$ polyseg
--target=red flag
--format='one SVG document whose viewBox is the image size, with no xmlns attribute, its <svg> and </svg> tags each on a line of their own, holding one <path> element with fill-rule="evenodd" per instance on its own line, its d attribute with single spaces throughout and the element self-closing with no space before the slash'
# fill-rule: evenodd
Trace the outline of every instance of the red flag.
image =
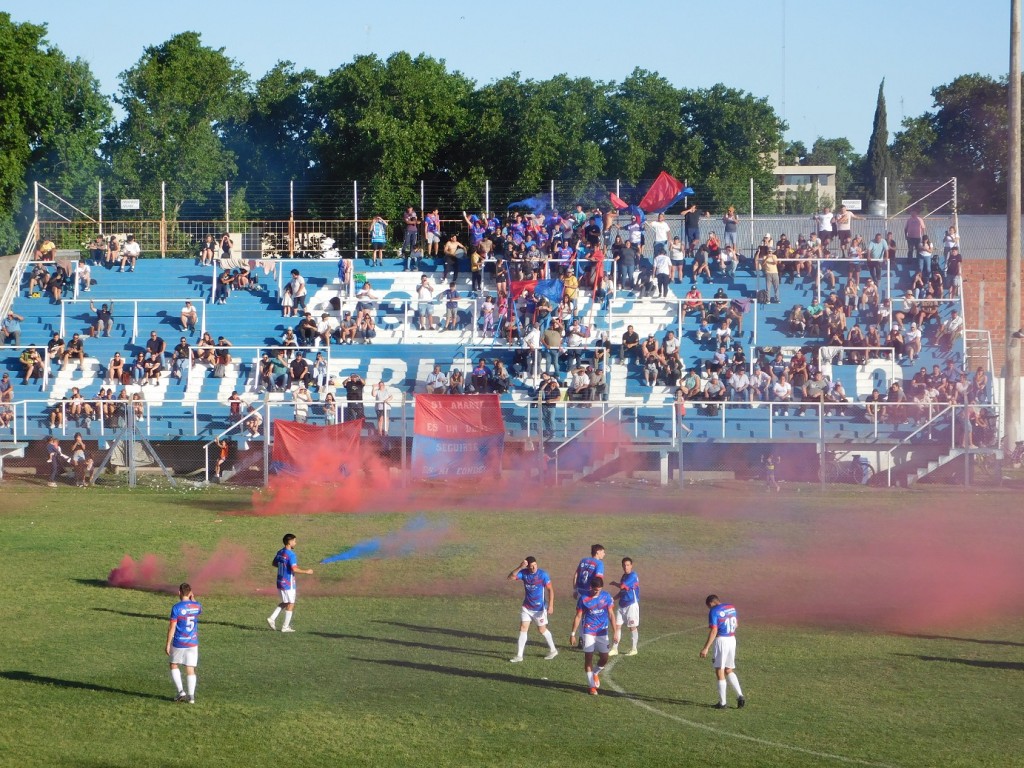
<svg viewBox="0 0 1024 768">
<path fill-rule="evenodd" d="M 610 200 L 614 208 L 618 210 L 628 209 L 630 207 L 628 203 L 625 202 L 614 193 L 610 193 Z"/>
<path fill-rule="evenodd" d="M 683 184 L 663 170 L 639 204 L 640 208 L 646 212 L 662 212 L 681 196 Z"/>
</svg>

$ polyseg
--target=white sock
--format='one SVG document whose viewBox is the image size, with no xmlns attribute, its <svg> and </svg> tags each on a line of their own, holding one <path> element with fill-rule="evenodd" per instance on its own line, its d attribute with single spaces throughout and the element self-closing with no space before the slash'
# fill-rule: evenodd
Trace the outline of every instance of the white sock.
<svg viewBox="0 0 1024 768">
<path fill-rule="evenodd" d="M 293 616 L 293 611 L 289 611 L 285 610 L 284 613 L 284 619 L 283 628 L 289 627 Z"/>
<path fill-rule="evenodd" d="M 742 697 L 743 695 L 737 675 L 733 672 L 730 672 L 726 678 L 728 682 L 736 693 L 737 695 Z"/>
<path fill-rule="evenodd" d="M 276 621 L 282 610 L 281 606 L 277 606 L 269 618 L 272 621 Z"/>
<path fill-rule="evenodd" d="M 593 673 L 596 677 L 597 676 L 602 672 L 603 668 L 602 666 L 597 666 L 593 668 Z"/>
<path fill-rule="evenodd" d="M 614 635 L 613 646 L 616 650 L 618 648 L 621 638 L 621 630 L 616 631 Z"/>
<path fill-rule="evenodd" d="M 631 631 L 632 649 L 636 650 L 638 646 L 639 632 L 638 628 L 632 628 Z"/>
<path fill-rule="evenodd" d="M 517 652 L 517 657 L 522 657 L 524 652 L 525 647 L 527 642 L 528 634 L 526 631 L 521 631 L 519 634 Z"/>
<path fill-rule="evenodd" d="M 171 678 L 175 685 L 176 689 L 179 694 L 184 691 L 180 669 L 176 668 L 172 668 L 170 671 Z"/>
<path fill-rule="evenodd" d="M 727 682 L 724 680 L 718 680 L 719 704 L 726 705 L 727 687 Z"/>
<path fill-rule="evenodd" d="M 194 697 L 195 692 L 196 688 L 197 677 L 194 673 L 186 676 L 187 686 L 187 692 L 190 697 Z"/>
<path fill-rule="evenodd" d="M 549 647 L 552 652 L 556 650 L 553 634 L 549 631 L 543 632 L 543 635 L 546 640 Z"/>
<path fill-rule="evenodd" d="M 585 673 L 587 674 L 588 686 L 592 688 L 595 687 L 594 684 L 593 672 L 589 670 Z"/>
</svg>

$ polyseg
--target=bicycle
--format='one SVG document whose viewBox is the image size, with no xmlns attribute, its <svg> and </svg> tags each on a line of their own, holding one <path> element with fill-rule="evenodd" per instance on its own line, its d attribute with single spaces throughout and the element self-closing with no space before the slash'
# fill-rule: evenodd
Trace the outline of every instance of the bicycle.
<svg viewBox="0 0 1024 768">
<path fill-rule="evenodd" d="M 820 482 L 828 484 L 842 483 L 849 484 L 859 484 L 866 485 L 870 484 L 875 473 L 874 467 L 856 455 L 849 459 L 844 461 L 837 460 L 834 453 L 828 452 L 822 456 L 818 476 Z"/>
</svg>

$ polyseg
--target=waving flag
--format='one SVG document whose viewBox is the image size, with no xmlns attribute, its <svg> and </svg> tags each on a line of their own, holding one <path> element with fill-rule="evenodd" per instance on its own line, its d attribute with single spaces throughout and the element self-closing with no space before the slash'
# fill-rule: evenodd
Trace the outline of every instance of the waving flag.
<svg viewBox="0 0 1024 768">
<path fill-rule="evenodd" d="M 640 208 L 649 213 L 658 213 L 663 212 L 675 202 L 687 194 L 683 184 L 666 172 L 662 171 L 639 204 Z M 692 188 L 688 194 L 693 193 Z"/>
<path fill-rule="evenodd" d="M 630 207 L 629 204 L 624 201 L 614 193 L 610 193 L 609 195 L 611 203 L 615 209 L 620 210 L 628 209 Z"/>
</svg>

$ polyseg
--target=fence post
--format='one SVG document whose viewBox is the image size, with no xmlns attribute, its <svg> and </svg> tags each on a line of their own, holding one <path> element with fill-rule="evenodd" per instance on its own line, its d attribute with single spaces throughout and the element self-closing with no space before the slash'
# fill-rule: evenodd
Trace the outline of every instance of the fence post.
<svg viewBox="0 0 1024 768">
<path fill-rule="evenodd" d="M 229 190 L 229 181 L 225 180 L 224 186 L 225 192 L 225 206 L 224 210 L 225 228 L 225 232 L 230 232 L 230 221 L 229 198 L 230 193 Z"/>
<path fill-rule="evenodd" d="M 33 183 L 34 185 L 34 201 L 35 239 L 38 241 L 40 237 L 39 214 L 39 184 L 37 181 Z"/>
<path fill-rule="evenodd" d="M 98 234 L 103 236 L 103 219 L 102 196 L 102 180 L 98 180 L 98 196 L 97 200 L 98 212 Z"/>
<path fill-rule="evenodd" d="M 294 211 L 294 180 L 289 180 L 289 212 L 288 231 L 289 253 L 290 257 L 294 255 L 293 247 L 295 230 Z"/>
<path fill-rule="evenodd" d="M 358 199 L 358 182 L 353 179 L 353 248 L 354 258 L 358 258 L 358 230 L 359 222 Z M 353 263 L 353 269 L 356 267 Z"/>
<path fill-rule="evenodd" d="M 161 221 L 159 237 L 160 241 L 160 248 L 161 258 L 165 258 L 166 252 L 166 183 L 162 181 L 161 184 Z"/>
</svg>

